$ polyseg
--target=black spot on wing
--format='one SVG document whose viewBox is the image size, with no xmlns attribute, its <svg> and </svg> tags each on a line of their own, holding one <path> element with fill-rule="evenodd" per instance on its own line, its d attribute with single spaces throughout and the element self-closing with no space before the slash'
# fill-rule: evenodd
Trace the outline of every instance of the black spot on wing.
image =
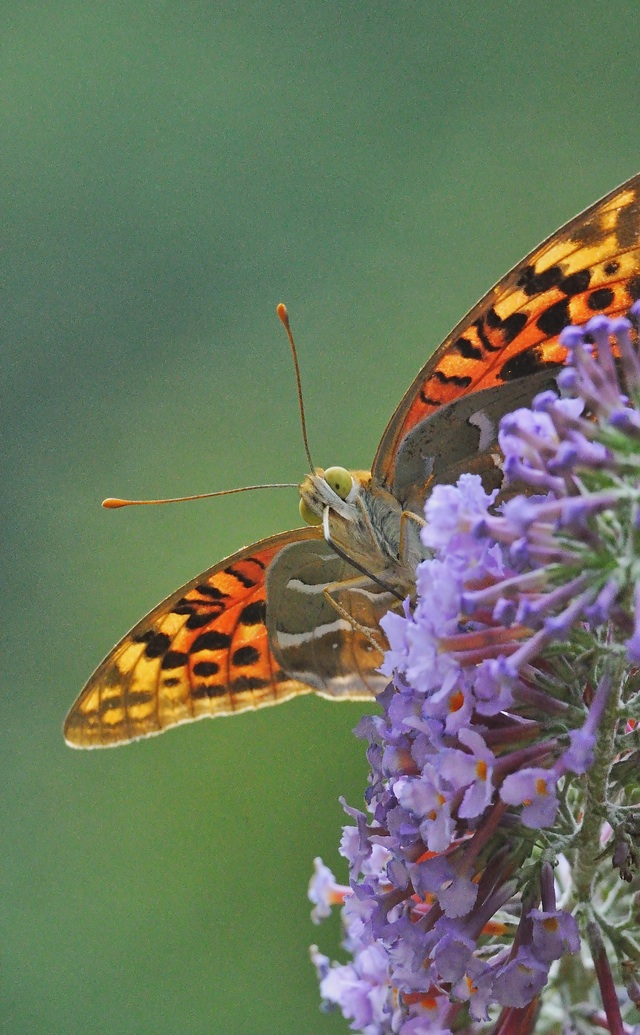
<svg viewBox="0 0 640 1035">
<path fill-rule="evenodd" d="M 502 346 L 493 344 L 488 337 L 485 330 L 483 317 L 481 317 L 474 322 L 474 326 L 482 345 L 483 349 L 487 352 L 494 352 L 499 351 Z M 487 318 L 491 313 L 500 326 L 502 322 L 493 309 L 490 309 Z M 486 320 L 490 327 L 489 319 Z"/>
<path fill-rule="evenodd" d="M 227 687 L 224 685 L 214 685 L 201 684 L 193 687 L 191 691 L 192 698 L 198 699 L 209 698 L 209 699 L 226 695 L 227 691 Z"/>
<path fill-rule="evenodd" d="M 241 612 L 239 618 L 239 623 L 243 625 L 249 625 L 264 624 L 266 620 L 266 602 L 263 600 L 258 600 L 246 605 Z"/>
<path fill-rule="evenodd" d="M 154 638 L 156 634 L 154 630 L 148 630 L 138 634 L 132 638 L 133 642 L 140 643 L 148 643 Z"/>
<path fill-rule="evenodd" d="M 231 638 L 228 634 L 220 632 L 216 630 L 210 630 L 199 635 L 195 640 L 190 649 L 190 653 L 193 654 L 205 650 L 210 650 L 214 651 L 218 650 L 227 649 L 231 644 Z"/>
<path fill-rule="evenodd" d="M 235 679 L 234 679 L 231 685 L 232 692 L 241 692 L 249 690 L 258 690 L 263 689 L 270 685 L 269 681 L 258 677 L 241 676 Z"/>
<path fill-rule="evenodd" d="M 219 672 L 219 666 L 216 662 L 210 661 L 199 661 L 193 667 L 193 674 L 203 678 L 215 675 Z"/>
<path fill-rule="evenodd" d="M 469 376 L 453 375 L 447 375 L 439 370 L 437 370 L 431 375 L 430 380 L 435 380 L 444 385 L 454 385 L 459 388 L 463 388 L 468 387 L 472 382 L 472 378 Z"/>
<path fill-rule="evenodd" d="M 160 632 L 156 632 L 148 642 L 144 653 L 148 658 L 152 659 L 160 657 L 166 653 L 170 645 L 171 641 L 170 637 L 166 633 Z"/>
<path fill-rule="evenodd" d="M 464 359 L 482 360 L 483 356 L 483 352 L 480 348 L 464 337 L 461 337 L 453 344 L 452 349 L 460 354 Z"/>
<path fill-rule="evenodd" d="M 200 627 L 224 611 L 225 606 L 223 600 L 229 595 L 217 592 L 215 593 L 206 593 L 206 600 L 198 600 L 184 596 L 178 600 L 172 609 L 172 613 L 182 615 L 188 615 L 187 628 L 193 629 Z M 202 591 L 202 587 L 198 587 L 199 591 Z"/>
<path fill-rule="evenodd" d="M 492 327 L 501 331 L 505 344 L 511 343 L 514 339 L 523 329 L 526 326 L 528 318 L 526 313 L 522 312 L 515 312 L 504 318 L 500 318 L 493 308 L 487 312 L 487 324 Z"/>
<path fill-rule="evenodd" d="M 153 701 L 154 697 L 154 691 L 137 690 L 139 691 L 128 692 L 127 697 L 127 706 L 131 706 L 147 704 Z"/>
<path fill-rule="evenodd" d="M 500 371 L 499 376 L 500 380 L 505 381 L 510 381 L 538 373 L 548 367 L 550 371 L 557 368 L 557 364 L 546 363 L 543 359 L 539 349 L 529 349 L 512 357 L 504 363 Z"/>
<path fill-rule="evenodd" d="M 125 699 L 122 694 L 111 695 L 100 702 L 97 714 L 101 717 L 107 716 L 109 712 L 134 707 L 140 705 L 146 705 L 152 702 L 154 697 L 153 691 L 147 691 L 141 690 L 128 692 Z"/>
<path fill-rule="evenodd" d="M 429 406 L 438 407 L 442 405 L 442 401 L 429 396 L 425 393 L 424 389 L 421 389 L 419 395 L 420 400 L 426 405 Z"/>
<path fill-rule="evenodd" d="M 182 667 L 188 662 L 188 655 L 184 652 L 173 650 L 168 650 L 164 656 L 162 661 L 161 668 L 164 670 Z"/>
<path fill-rule="evenodd" d="M 591 217 L 591 219 L 583 223 L 578 227 L 574 228 L 571 239 L 573 243 L 578 246 L 599 243 L 603 236 L 606 236 L 609 231 L 604 221 L 602 212 L 598 218 Z"/>
<path fill-rule="evenodd" d="M 601 311 L 609 307 L 614 300 L 615 296 L 613 290 L 607 287 L 603 287 L 592 292 L 587 299 L 587 307 L 593 311 Z"/>
<path fill-rule="evenodd" d="M 560 266 L 553 266 L 537 273 L 532 265 L 524 268 L 518 281 L 518 286 L 522 287 L 525 294 L 529 297 L 535 296 L 559 284 L 563 275 Z"/>
<path fill-rule="evenodd" d="M 561 281 L 558 286 L 563 293 L 568 296 L 573 296 L 581 293 L 587 290 L 591 279 L 591 272 L 588 268 L 576 272 L 568 276 Z"/>
<path fill-rule="evenodd" d="M 224 569 L 226 574 L 232 576 L 246 588 L 253 588 L 256 584 L 256 580 L 252 579 L 246 575 L 240 570 L 231 566 Z"/>
<path fill-rule="evenodd" d="M 218 609 L 212 610 L 209 609 L 205 611 L 193 611 L 185 624 L 187 629 L 194 630 L 208 625 L 212 620 L 218 616 L 220 612 Z"/>
<path fill-rule="evenodd" d="M 221 600 L 229 596 L 216 587 L 208 584 L 207 582 L 196 586 L 196 591 L 203 596 L 207 596 L 215 600 Z"/>
<path fill-rule="evenodd" d="M 232 656 L 232 662 L 234 666 L 240 667 L 254 664 L 260 660 L 260 653 L 256 648 L 250 645 L 246 645 L 237 649 Z"/>
<path fill-rule="evenodd" d="M 553 336 L 559 334 L 561 330 L 571 322 L 569 312 L 569 300 L 565 298 L 553 304 L 541 313 L 536 322 L 536 326 L 546 335 Z"/>
</svg>

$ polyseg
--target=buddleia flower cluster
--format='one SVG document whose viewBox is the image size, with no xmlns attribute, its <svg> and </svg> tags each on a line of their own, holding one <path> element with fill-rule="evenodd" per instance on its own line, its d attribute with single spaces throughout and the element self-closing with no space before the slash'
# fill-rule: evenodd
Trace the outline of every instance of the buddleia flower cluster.
<svg viewBox="0 0 640 1035">
<path fill-rule="evenodd" d="M 349 884 L 341 887 L 319 859 L 310 888 L 316 921 L 340 904 L 348 963 L 333 963 L 313 946 L 323 1005 L 340 1009 L 355 1031 L 368 1035 L 526 1035 L 530 1033 L 640 1033 L 640 879 L 637 871 L 640 830 L 640 461 L 640 361 L 637 330 L 640 303 L 625 318 L 594 317 L 584 328 L 567 327 L 560 337 L 569 357 L 558 378 L 558 393 L 547 392 L 502 420 L 499 438 L 506 476 L 519 491 L 499 504 L 474 475 L 463 475 L 456 486 L 437 486 L 427 501 L 422 539 L 431 556 L 418 566 L 416 600 L 382 621 L 390 645 L 382 670 L 392 681 L 379 700 L 383 714 L 365 716 L 355 732 L 368 743 L 369 778 L 365 811 L 344 806 L 353 823 L 344 828 L 340 851 L 349 863 Z"/>
</svg>

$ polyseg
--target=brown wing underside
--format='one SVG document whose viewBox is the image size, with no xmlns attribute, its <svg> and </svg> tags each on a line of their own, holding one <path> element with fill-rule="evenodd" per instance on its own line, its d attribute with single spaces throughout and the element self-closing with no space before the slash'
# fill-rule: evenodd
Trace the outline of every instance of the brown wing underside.
<svg viewBox="0 0 640 1035">
<path fill-rule="evenodd" d="M 569 222 L 525 258 L 477 303 L 426 363 L 400 403 L 383 436 L 372 469 L 376 483 L 392 487 L 398 447 L 409 431 L 436 409 L 461 396 L 526 376 L 563 362 L 566 354 L 557 341 L 560 331 L 570 323 L 582 324 L 598 312 L 613 315 L 624 312 L 640 295 L 640 175 L 635 176 Z"/>
<path fill-rule="evenodd" d="M 165 600 L 130 631 L 100 664 L 70 711 L 64 726 L 65 739 L 72 746 L 85 748 L 115 745 L 161 732 L 177 724 L 281 703 L 289 698 L 312 691 L 312 687 L 286 675 L 270 648 L 266 622 L 266 576 L 270 565 L 286 545 L 308 539 L 323 538 L 316 528 L 308 528 L 280 534 L 236 553 L 200 575 Z"/>
</svg>

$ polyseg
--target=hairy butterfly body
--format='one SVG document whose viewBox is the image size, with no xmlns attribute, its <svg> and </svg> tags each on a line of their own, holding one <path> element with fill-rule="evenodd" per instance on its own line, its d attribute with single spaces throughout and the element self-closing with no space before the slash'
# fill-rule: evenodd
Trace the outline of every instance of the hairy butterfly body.
<svg viewBox="0 0 640 1035">
<path fill-rule="evenodd" d="M 75 747 L 111 746 L 156 733 L 177 724 L 279 703 L 299 694 L 314 692 L 333 699 L 367 699 L 387 683 L 377 671 L 385 644 L 378 619 L 414 589 L 415 565 L 423 554 L 418 528 L 426 497 L 435 483 L 455 480 L 461 471 L 478 470 L 487 485 L 501 484 L 496 428 L 502 414 L 524 404 L 550 383 L 565 354 L 557 338 L 568 323 L 582 323 L 595 313 L 623 314 L 640 295 L 640 176 L 635 176 L 564 226 L 509 272 L 456 327 L 417 375 L 385 430 L 370 472 L 349 472 L 341 468 L 313 472 L 300 484 L 301 513 L 310 526 L 273 536 L 226 558 L 166 599 L 127 634 L 98 667 L 70 711 L 64 726 L 66 742 Z"/>
</svg>

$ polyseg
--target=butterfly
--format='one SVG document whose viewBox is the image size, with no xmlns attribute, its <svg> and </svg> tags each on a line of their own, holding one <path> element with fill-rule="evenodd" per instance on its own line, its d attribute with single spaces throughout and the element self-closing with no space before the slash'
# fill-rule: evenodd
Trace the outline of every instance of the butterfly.
<svg viewBox="0 0 640 1035">
<path fill-rule="evenodd" d="M 107 656 L 89 680 L 67 716 L 63 733 L 70 746 L 85 748 L 116 745 L 161 732 L 176 724 L 276 704 L 309 691 L 334 700 L 364 700 L 381 691 L 388 681 L 378 671 L 385 645 L 379 618 L 414 590 L 416 564 L 424 554 L 419 533 L 425 499 L 436 483 L 454 481 L 462 471 L 478 471 L 488 487 L 502 484 L 496 429 L 501 415 L 527 403 L 550 382 L 566 357 L 557 337 L 568 323 L 583 323 L 595 314 L 620 315 L 640 296 L 640 178 L 638 174 L 562 227 L 509 272 L 468 313 L 423 366 L 387 425 L 369 472 L 332 468 L 310 472 L 300 486 L 300 509 L 307 526 L 267 538 L 224 559 L 169 596 L 136 625 Z"/>
</svg>

